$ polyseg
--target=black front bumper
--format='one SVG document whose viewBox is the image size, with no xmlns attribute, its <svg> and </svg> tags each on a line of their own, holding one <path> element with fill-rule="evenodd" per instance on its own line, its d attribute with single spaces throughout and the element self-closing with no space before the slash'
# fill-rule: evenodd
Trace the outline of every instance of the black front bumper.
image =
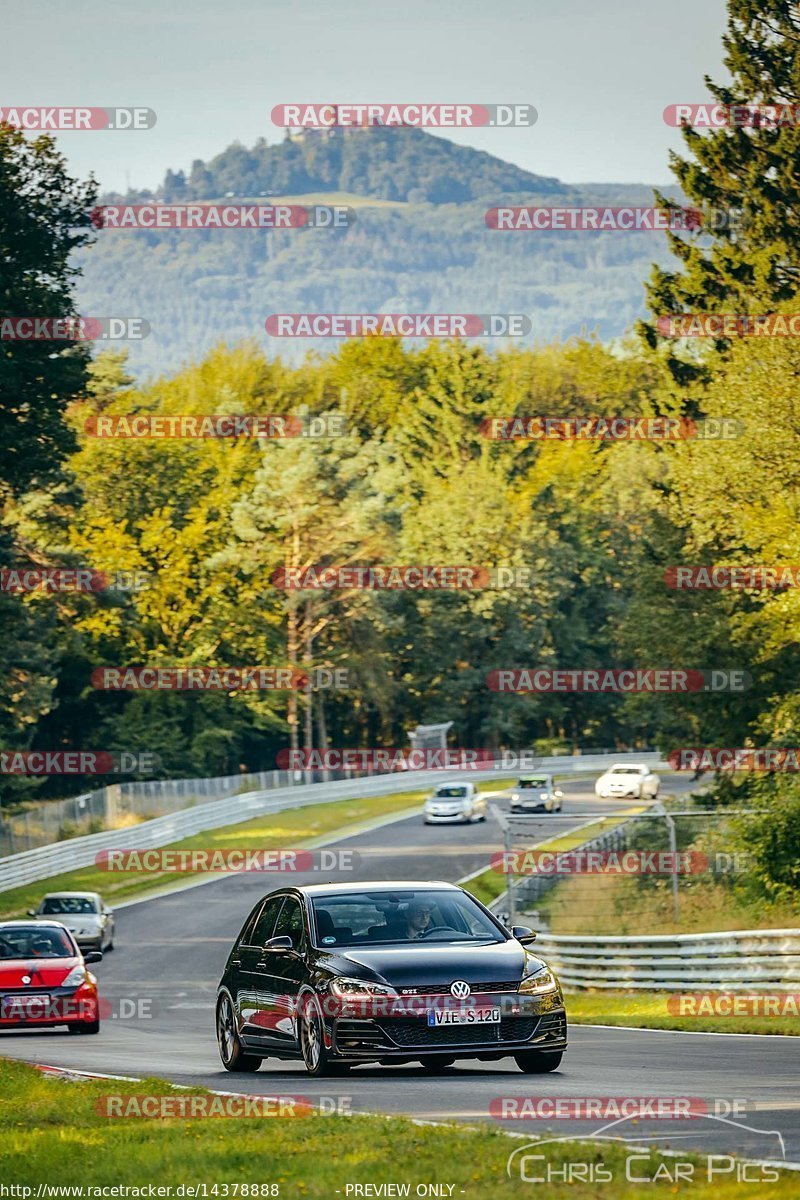
<svg viewBox="0 0 800 1200">
<path fill-rule="evenodd" d="M 566 1014 L 562 1005 L 539 1014 L 507 1015 L 501 1011 L 501 1022 L 494 1024 L 429 1027 L 425 1015 L 416 1016 L 360 1018 L 340 1017 L 331 1022 L 332 1050 L 337 1057 L 363 1061 L 400 1058 L 415 1059 L 429 1055 L 446 1053 L 448 1057 L 463 1057 L 500 1058 L 525 1050 L 559 1052 L 567 1047 Z"/>
</svg>

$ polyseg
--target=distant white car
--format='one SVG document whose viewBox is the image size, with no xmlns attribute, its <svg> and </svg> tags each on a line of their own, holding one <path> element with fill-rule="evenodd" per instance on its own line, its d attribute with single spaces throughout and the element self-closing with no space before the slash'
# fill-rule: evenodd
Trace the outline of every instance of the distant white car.
<svg viewBox="0 0 800 1200">
<path fill-rule="evenodd" d="M 439 785 L 425 802 L 424 809 L 424 820 L 426 824 L 482 821 L 486 819 L 487 811 L 487 798 L 479 792 L 475 784 L 471 782 L 453 782 Z"/>
<path fill-rule="evenodd" d="M 595 786 L 595 792 L 598 797 L 605 798 L 621 797 L 648 798 L 657 798 L 661 778 L 645 764 L 614 764 L 597 779 Z"/>
</svg>

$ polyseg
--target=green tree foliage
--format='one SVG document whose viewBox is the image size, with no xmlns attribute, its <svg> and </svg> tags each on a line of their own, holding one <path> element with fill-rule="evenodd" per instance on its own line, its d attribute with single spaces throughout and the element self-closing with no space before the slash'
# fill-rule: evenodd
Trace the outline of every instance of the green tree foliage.
<svg viewBox="0 0 800 1200">
<path fill-rule="evenodd" d="M 76 315 L 73 288 L 78 269 L 68 261 L 73 252 L 90 239 L 90 208 L 97 192 L 93 183 L 80 184 L 69 177 L 63 156 L 56 151 L 53 139 L 45 135 L 29 140 L 18 130 L 0 122 L 0 320 L 7 317 L 65 318 Z M 19 494 L 25 488 L 51 480 L 70 447 L 69 433 L 62 419 L 66 404 L 84 387 L 88 351 L 81 344 L 4 340 L 0 354 L 0 443 L 3 452 L 0 485 L 7 495 Z"/>
<path fill-rule="evenodd" d="M 680 263 L 674 270 L 654 268 L 648 288 L 649 307 L 656 316 L 690 312 L 768 313 L 795 297 L 800 276 L 800 234 L 798 228 L 800 193 L 796 167 L 800 144 L 800 129 L 792 118 L 777 125 L 769 121 L 742 126 L 735 124 L 709 130 L 683 129 L 687 155 L 670 154 L 673 173 L 689 201 L 714 218 L 711 230 L 700 236 L 669 235 L 670 247 Z M 730 84 L 718 85 L 706 77 L 706 85 L 719 105 L 796 105 L 800 99 L 800 18 L 794 0 L 729 0 L 728 30 L 723 40 Z M 693 378 L 696 372 L 676 355 L 669 358 L 677 379 Z M 658 341 L 654 326 L 644 329 L 652 346 Z"/>
<path fill-rule="evenodd" d="M 69 255 L 89 240 L 89 210 L 95 196 L 94 184 L 73 181 L 51 137 L 26 138 L 21 132 L 0 123 L 0 322 L 8 317 L 58 318 L 76 315 L 73 289 L 77 271 Z M 47 506 L 47 489 L 55 487 L 61 465 L 73 446 L 63 412 L 85 384 L 88 353 L 84 346 L 61 342 L 2 340 L 0 350 L 0 565 L 7 567 L 31 560 L 41 566 L 51 565 L 47 544 L 35 544 L 25 536 L 26 510 Z M 0 746 L 26 748 L 40 721 L 53 705 L 60 660 L 70 635 L 56 609 L 1 591 L 0 620 L 3 630 L 2 666 L 0 670 Z M 18 789 L 18 781 L 9 780 L 3 789 L 12 796 Z M 27 489 L 44 489 L 37 498 L 23 496 Z"/>
</svg>

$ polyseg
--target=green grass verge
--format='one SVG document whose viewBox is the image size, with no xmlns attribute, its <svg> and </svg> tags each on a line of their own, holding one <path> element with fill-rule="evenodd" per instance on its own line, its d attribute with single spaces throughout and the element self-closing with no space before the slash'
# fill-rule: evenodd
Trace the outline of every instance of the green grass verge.
<svg viewBox="0 0 800 1200">
<path fill-rule="evenodd" d="M 538 844 L 538 850 L 544 852 L 564 852 L 581 845 L 585 842 L 599 836 L 623 821 L 625 817 L 616 817 L 598 821 L 587 828 L 567 833 Z M 507 878 L 505 874 L 492 868 L 487 869 L 464 884 L 464 888 L 485 904 L 489 905 L 506 890 Z M 643 811 L 641 808 L 631 808 L 630 813 Z"/>
<path fill-rule="evenodd" d="M 684 1016 L 672 1015 L 668 1010 L 669 993 L 630 993 L 609 991 L 572 993 L 565 997 L 568 1020 L 573 1023 L 631 1026 L 655 1029 L 701 1032 L 800 1035 L 800 1019 L 796 1016 Z"/>
<path fill-rule="evenodd" d="M 170 844 L 169 849 L 258 849 L 299 848 L 328 837 L 346 838 L 356 832 L 361 825 L 384 816 L 401 815 L 419 810 L 430 789 L 322 803 L 256 817 L 249 821 L 213 829 Z M 24 915 L 29 908 L 36 907 L 45 892 L 62 890 L 87 890 L 100 892 L 109 904 L 175 886 L 185 879 L 203 877 L 191 872 L 112 872 L 89 866 L 0 893 L 0 919 Z M 479 790 L 495 790 L 507 786 L 508 780 L 493 780 L 479 784 Z"/>
<path fill-rule="evenodd" d="M 520 1196 L 521 1179 L 506 1176 L 508 1154 L 525 1142 L 507 1137 L 496 1127 L 473 1128 L 414 1124 L 410 1119 L 375 1116 L 310 1116 L 305 1118 L 117 1119 L 99 1115 L 96 1105 L 109 1095 L 202 1095 L 202 1088 L 177 1091 L 158 1079 L 129 1082 L 98 1080 L 71 1082 L 45 1075 L 24 1064 L 0 1060 L 0 1159 L 4 1184 L 35 1188 L 39 1185 L 144 1187 L 206 1184 L 208 1197 L 215 1195 L 235 1197 L 234 1185 L 278 1185 L 280 1200 L 304 1197 L 334 1200 L 338 1192 L 345 1200 L 347 1184 L 408 1183 L 413 1198 L 417 1184 L 451 1184 L 453 1200 L 496 1200 Z M 625 1183 L 625 1148 L 565 1142 L 547 1145 L 546 1154 L 552 1170 L 570 1163 L 603 1163 L 615 1176 L 612 1184 L 551 1182 L 545 1193 L 554 1200 L 629 1197 L 635 1200 L 672 1195 L 679 1190 L 668 1177 L 643 1185 Z M 764 1185 L 721 1179 L 710 1186 L 706 1183 L 707 1164 L 688 1152 L 680 1160 L 696 1164 L 697 1178 L 691 1192 L 727 1200 L 764 1196 Z M 797 1195 L 797 1177 L 783 1171 L 769 1187 L 770 1200 L 786 1200 Z M 668 1170 L 670 1162 L 653 1151 L 648 1164 L 636 1159 L 637 1176 Z M 347 1094 L 346 1082 L 340 1079 L 330 1093 Z M 558 1137 L 558 1132 L 536 1130 L 544 1137 Z M 248 1191 L 248 1197 L 268 1195 L 269 1191 Z M 644 1154 L 639 1146 L 628 1148 L 628 1153 Z"/>
<path fill-rule="evenodd" d="M 171 844 L 170 849 L 251 849 L 296 848 L 329 835 L 339 834 L 344 837 L 365 822 L 416 808 L 422 804 L 427 792 L 418 791 L 324 803 L 259 816 L 249 821 L 209 830 Z M 24 915 L 27 909 L 37 906 L 44 892 L 63 890 L 97 890 L 110 903 L 176 884 L 195 875 L 190 872 L 152 872 L 111 872 L 88 866 L 83 868 L 0 893 L 0 918 Z"/>
</svg>

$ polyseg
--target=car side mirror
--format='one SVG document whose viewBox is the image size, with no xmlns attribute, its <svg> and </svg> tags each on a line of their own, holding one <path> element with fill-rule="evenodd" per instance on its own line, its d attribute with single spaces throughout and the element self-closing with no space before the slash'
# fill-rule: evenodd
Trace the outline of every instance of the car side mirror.
<svg viewBox="0 0 800 1200">
<path fill-rule="evenodd" d="M 524 945 L 531 944 L 536 941 L 537 933 L 528 927 L 518 926 L 513 926 L 510 931 L 514 937 Z"/>
<path fill-rule="evenodd" d="M 263 950 L 293 950 L 293 939 L 289 936 L 279 936 L 268 939 L 264 944 Z"/>
<path fill-rule="evenodd" d="M 105 908 L 103 911 L 103 915 L 108 916 L 112 916 L 113 914 L 113 910 L 109 908 Z"/>
<path fill-rule="evenodd" d="M 29 909 L 28 911 L 27 909 L 27 915 L 31 917 L 33 917 L 37 916 L 37 912 L 33 909 Z"/>
<path fill-rule="evenodd" d="M 99 962 L 103 960 L 103 954 L 100 950 L 87 951 L 83 956 L 84 962 L 88 964 Z"/>
</svg>

